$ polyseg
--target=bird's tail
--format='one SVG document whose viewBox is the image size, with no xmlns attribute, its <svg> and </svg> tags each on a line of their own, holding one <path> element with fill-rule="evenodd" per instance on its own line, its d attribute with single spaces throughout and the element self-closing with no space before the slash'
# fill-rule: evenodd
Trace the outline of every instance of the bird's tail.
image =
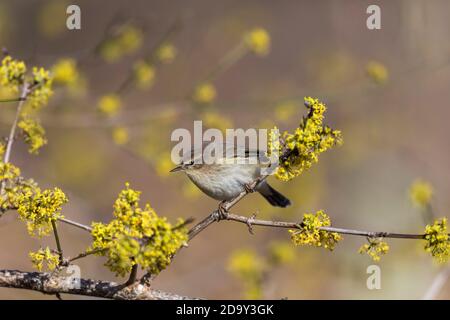
<svg viewBox="0 0 450 320">
<path fill-rule="evenodd" d="M 270 186 L 267 182 L 263 181 L 256 189 L 271 205 L 284 208 L 290 205 L 291 205 L 291 201 Z"/>
</svg>

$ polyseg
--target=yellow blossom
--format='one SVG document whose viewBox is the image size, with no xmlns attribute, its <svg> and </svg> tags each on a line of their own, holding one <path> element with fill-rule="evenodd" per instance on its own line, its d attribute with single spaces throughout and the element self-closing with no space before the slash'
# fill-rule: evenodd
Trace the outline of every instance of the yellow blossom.
<svg viewBox="0 0 450 320">
<path fill-rule="evenodd" d="M 254 277 L 258 277 L 265 271 L 267 266 L 265 262 L 255 251 L 248 249 L 240 249 L 233 252 L 229 260 L 228 268 L 230 272 L 241 279 Z"/>
<path fill-rule="evenodd" d="M 23 136 L 25 141 L 29 146 L 28 151 L 32 154 L 37 154 L 40 148 L 48 143 L 45 137 L 45 131 L 43 127 L 35 120 L 27 118 L 21 120 L 18 124 L 18 126 L 22 131 Z"/>
<path fill-rule="evenodd" d="M 385 84 L 388 80 L 388 71 L 386 67 L 381 63 L 376 61 L 371 61 L 367 64 L 366 71 L 368 75 L 375 83 L 380 84 Z"/>
<path fill-rule="evenodd" d="M 119 43 L 123 50 L 126 54 L 132 53 L 139 49 L 141 47 L 143 40 L 143 35 L 142 30 L 132 25 L 127 25 L 125 26 L 124 26 L 118 39 Z"/>
<path fill-rule="evenodd" d="M 263 56 L 268 54 L 270 49 L 270 36 L 266 30 L 262 28 L 255 28 L 246 34 L 245 38 L 245 42 L 249 49 L 256 54 L 259 55 Z"/>
<path fill-rule="evenodd" d="M 323 125 L 324 115 L 326 108 L 324 104 L 317 99 L 305 97 L 305 105 L 308 110 L 308 115 L 302 119 L 300 124 L 293 133 L 287 132 L 281 133 L 281 138 L 284 144 L 279 143 L 277 139 L 269 139 L 268 149 L 270 153 L 277 149 L 281 157 L 275 175 L 279 180 L 288 181 L 298 176 L 318 161 L 319 155 L 336 145 L 342 143 L 341 132 Z M 276 131 L 272 130 L 271 134 Z"/>
<path fill-rule="evenodd" d="M 331 221 L 329 217 L 321 210 L 314 214 L 310 213 L 305 214 L 302 222 L 300 226 L 302 228 L 299 230 L 290 230 L 291 238 L 295 245 L 309 245 L 319 247 L 323 247 L 331 251 L 334 250 L 335 246 L 342 238 L 338 233 L 333 232 L 329 232 L 321 229 L 321 227 L 327 227 L 331 226 Z"/>
<path fill-rule="evenodd" d="M 28 231 L 30 235 L 38 237 L 49 234 L 52 229 L 52 224 L 50 223 L 57 221 L 58 218 L 62 217 L 61 211 L 62 205 L 68 201 L 66 196 L 59 188 L 49 189 L 42 191 L 38 187 L 24 191 L 24 193 L 19 195 L 17 200 L 18 204 L 17 211 L 22 221 L 26 222 Z"/>
<path fill-rule="evenodd" d="M 175 58 L 177 53 L 176 49 L 172 44 L 168 43 L 165 43 L 159 47 L 156 53 L 157 60 L 165 64 L 168 64 L 172 62 Z"/>
<path fill-rule="evenodd" d="M 169 175 L 170 174 L 170 170 L 173 168 L 174 164 L 171 159 L 171 157 L 169 153 L 164 152 L 158 157 L 157 162 L 155 168 L 159 176 L 164 177 Z"/>
<path fill-rule="evenodd" d="M 389 245 L 385 242 L 379 239 L 372 239 L 368 238 L 369 243 L 365 244 L 360 247 L 359 252 L 361 254 L 367 254 L 372 260 L 376 262 L 380 261 L 382 255 L 385 255 L 389 250 Z"/>
<path fill-rule="evenodd" d="M 7 180 L 12 180 L 20 176 L 20 169 L 12 164 L 10 163 L 5 163 L 1 161 L 0 162 L 0 181 Z"/>
<path fill-rule="evenodd" d="M 447 218 L 443 218 L 435 221 L 433 225 L 427 225 L 425 229 L 425 242 L 426 240 L 425 250 L 431 254 L 437 261 L 443 263 L 448 261 L 450 257 L 450 241 L 448 233 L 447 224 Z"/>
<path fill-rule="evenodd" d="M 12 88 L 16 91 L 18 90 L 18 86 L 22 85 L 24 83 L 25 75 L 27 69 L 25 64 L 23 61 L 12 59 L 12 56 L 6 56 L 2 61 L 0 68 L 0 85 Z"/>
<path fill-rule="evenodd" d="M 4 154 L 6 150 L 6 148 L 5 144 L 0 142 L 0 158 L 3 158 Z"/>
<path fill-rule="evenodd" d="M 152 86 L 154 82 L 156 74 L 156 71 L 154 67 L 150 64 L 142 60 L 140 60 L 134 64 L 134 75 L 135 81 L 137 85 L 140 89 L 146 89 Z"/>
<path fill-rule="evenodd" d="M 239 249 L 232 253 L 229 259 L 228 268 L 229 272 L 239 279 L 241 283 L 243 283 L 245 290 L 245 297 L 248 299 L 261 299 L 262 295 L 262 283 L 264 275 L 267 270 L 267 265 L 264 259 L 258 255 L 255 251 L 248 249 Z"/>
<path fill-rule="evenodd" d="M 109 94 L 101 97 L 98 102 L 98 108 L 100 112 L 107 116 L 115 116 L 119 111 L 121 107 L 121 101 L 119 96 L 115 94 Z"/>
<path fill-rule="evenodd" d="M 217 93 L 215 88 L 213 84 L 209 83 L 202 83 L 196 87 L 193 97 L 194 101 L 201 104 L 207 104 L 212 102 L 215 100 Z"/>
<path fill-rule="evenodd" d="M 59 256 L 55 253 L 48 247 L 44 248 L 46 249 L 41 248 L 36 252 L 30 252 L 29 255 L 34 266 L 38 271 L 42 271 L 44 268 L 44 264 L 45 264 L 48 270 L 52 271 L 58 266 L 59 262 Z"/>
<path fill-rule="evenodd" d="M 54 83 L 60 85 L 74 86 L 78 81 L 80 76 L 77 68 L 75 60 L 70 58 L 64 58 L 59 60 L 55 63 L 51 69 L 52 74 Z"/>
<path fill-rule="evenodd" d="M 52 86 L 52 78 L 49 71 L 43 68 L 33 67 L 32 74 L 32 89 L 30 93 L 28 98 L 31 103 L 31 106 L 36 109 L 48 103 L 49 98 L 53 95 Z"/>
<path fill-rule="evenodd" d="M 129 140 L 129 133 L 126 127 L 117 127 L 113 129 L 112 136 L 114 143 L 118 145 L 122 145 L 126 144 Z"/>
<path fill-rule="evenodd" d="M 116 34 L 101 44 L 99 52 L 101 56 L 108 62 L 114 62 L 123 57 L 124 55 L 133 53 L 137 51 L 142 45 L 143 39 L 143 35 L 142 30 L 132 25 L 127 24 L 118 28 Z"/>
<path fill-rule="evenodd" d="M 431 184 L 430 183 L 423 180 L 417 179 L 419 180 L 414 181 L 410 187 L 409 190 L 409 195 L 412 203 L 416 206 L 420 208 L 424 208 L 428 206 L 430 204 L 433 194 L 433 188 Z"/>
</svg>

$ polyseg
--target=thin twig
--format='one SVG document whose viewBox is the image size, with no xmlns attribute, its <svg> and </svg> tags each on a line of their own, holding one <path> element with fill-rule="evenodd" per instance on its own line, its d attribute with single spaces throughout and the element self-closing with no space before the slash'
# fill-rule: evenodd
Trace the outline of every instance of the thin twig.
<svg viewBox="0 0 450 320">
<path fill-rule="evenodd" d="M 14 141 L 15 133 L 20 115 L 24 102 L 25 101 L 28 94 L 28 92 L 29 88 L 28 83 L 25 82 L 22 88 L 22 90 L 17 108 L 15 117 L 10 131 L 6 148 L 4 156 L 3 161 L 5 164 L 9 162 L 13 143 Z M 3 188 L 4 187 L 2 183 L 2 190 Z"/>
<path fill-rule="evenodd" d="M 332 227 L 320 227 L 320 230 L 342 234 L 367 237 L 370 238 L 386 238 L 409 239 L 424 239 L 425 235 L 423 234 L 417 234 L 395 233 L 388 232 L 370 231 L 365 231 L 349 229 Z M 301 223 L 280 221 L 261 220 L 252 218 L 250 221 L 248 217 L 234 214 L 228 213 L 225 218 L 227 220 L 239 222 L 246 224 L 246 225 L 251 224 L 251 225 L 282 228 L 293 229 L 302 229 Z"/>
<path fill-rule="evenodd" d="M 102 248 L 100 249 L 88 250 L 79 254 L 78 255 L 74 257 L 69 259 L 69 262 L 73 262 L 74 261 L 88 256 L 94 254 L 107 250 L 108 249 Z"/>
<path fill-rule="evenodd" d="M 84 230 L 90 232 L 92 231 L 92 228 L 86 225 L 84 225 L 80 223 L 70 220 L 66 218 L 58 218 L 58 220 L 62 222 L 76 227 Z"/>
<path fill-rule="evenodd" d="M 63 252 L 60 240 L 58 233 L 57 228 L 55 221 L 52 220 L 51 222 L 54 235 L 57 248 L 59 256 L 60 264 L 61 265 L 63 264 L 64 260 L 63 256 Z"/>
</svg>

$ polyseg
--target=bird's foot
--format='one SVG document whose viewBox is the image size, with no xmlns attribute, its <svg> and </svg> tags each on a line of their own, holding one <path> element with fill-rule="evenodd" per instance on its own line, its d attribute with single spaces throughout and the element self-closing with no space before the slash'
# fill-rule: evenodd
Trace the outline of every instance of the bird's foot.
<svg viewBox="0 0 450 320">
<path fill-rule="evenodd" d="M 251 193 L 255 192 L 255 187 L 252 186 L 252 183 L 248 184 L 244 184 L 244 188 L 247 193 Z"/>
<path fill-rule="evenodd" d="M 224 201 L 219 202 L 217 213 L 218 211 L 218 217 L 217 217 L 219 221 L 222 220 L 224 220 L 228 218 L 228 211 L 225 205 L 226 203 L 225 199 Z"/>
</svg>

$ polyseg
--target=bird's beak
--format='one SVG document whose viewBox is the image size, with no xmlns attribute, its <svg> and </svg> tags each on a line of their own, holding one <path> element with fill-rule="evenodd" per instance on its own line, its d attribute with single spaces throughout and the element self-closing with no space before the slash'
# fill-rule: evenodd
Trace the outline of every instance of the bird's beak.
<svg viewBox="0 0 450 320">
<path fill-rule="evenodd" d="M 175 172 L 183 170 L 183 169 L 182 165 L 179 165 L 177 166 L 171 170 L 169 171 L 171 172 Z"/>
</svg>

